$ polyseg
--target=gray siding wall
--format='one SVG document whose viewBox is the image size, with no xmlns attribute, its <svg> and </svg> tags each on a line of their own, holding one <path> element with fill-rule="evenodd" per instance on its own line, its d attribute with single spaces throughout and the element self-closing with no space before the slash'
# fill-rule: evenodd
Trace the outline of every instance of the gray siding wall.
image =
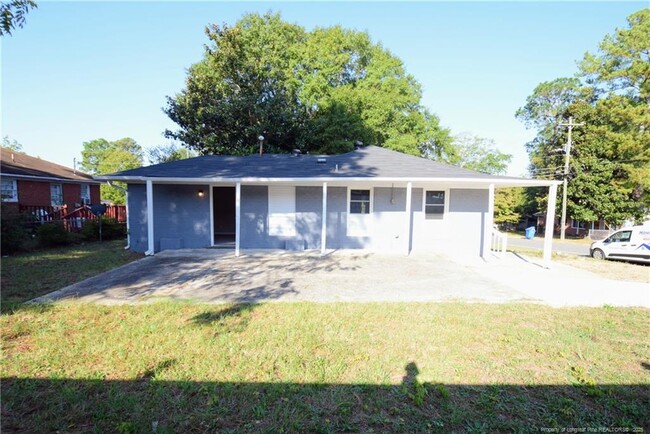
<svg viewBox="0 0 650 434">
<path fill-rule="evenodd" d="M 198 248 L 210 246 L 210 208 L 209 189 L 207 185 L 153 185 L 154 219 L 154 251 L 161 251 L 161 239 L 163 240 L 162 247 Z M 128 188 L 129 194 L 129 220 L 131 240 L 131 247 L 134 251 L 143 252 L 148 249 L 147 236 L 147 216 L 146 185 L 130 184 Z M 206 194 L 202 197 L 198 197 L 198 190 L 203 190 Z"/>
<path fill-rule="evenodd" d="M 322 187 L 302 187 L 298 186 L 296 189 L 296 230 L 297 238 L 303 242 L 306 249 L 321 249 L 322 215 Z"/>
<path fill-rule="evenodd" d="M 482 250 L 484 229 L 489 203 L 489 191 L 485 189 L 451 189 L 449 201 L 449 218 L 452 223 L 454 236 L 461 252 L 472 255 L 480 256 Z"/>
<path fill-rule="evenodd" d="M 405 239 L 405 223 L 406 188 L 377 187 L 373 191 L 373 237 L 355 237 L 347 235 L 347 187 L 328 187 L 327 249 L 345 249 L 364 248 L 399 251 L 406 248 L 407 242 L 413 250 L 429 250 L 463 254 L 480 255 L 483 239 L 483 230 L 488 208 L 488 190 L 462 189 L 450 189 L 448 196 L 448 211 L 443 220 L 425 220 L 422 202 L 424 188 L 412 189 L 411 235 Z M 303 243 L 305 249 L 319 249 L 321 242 L 322 187 L 296 187 L 296 237 L 269 236 L 268 217 L 268 186 L 245 186 L 241 189 L 241 248 L 284 249 L 287 241 Z M 154 218 L 155 250 L 160 251 L 162 238 L 166 239 L 163 246 L 170 245 L 169 241 L 180 240 L 180 248 L 195 248 L 210 246 L 210 212 L 209 193 L 200 199 L 196 194 L 199 189 L 209 192 L 208 186 L 154 185 Z M 131 248 L 137 252 L 147 251 L 147 232 L 146 187 L 141 184 L 130 184 L 128 200 Z"/>
<path fill-rule="evenodd" d="M 327 198 L 327 232 L 326 247 L 329 249 L 348 249 L 365 248 L 370 247 L 371 241 L 370 237 L 357 237 L 347 236 L 347 187 L 328 187 Z"/>
<path fill-rule="evenodd" d="M 210 224 L 210 198 L 208 185 L 155 185 L 153 191 L 154 201 L 154 242 L 156 252 L 161 249 L 161 239 L 180 240 L 180 248 L 196 248 L 207 247 L 211 245 L 210 235 L 211 231 Z M 202 198 L 197 195 L 199 190 L 203 190 L 205 194 Z"/>
<path fill-rule="evenodd" d="M 271 249 L 283 249 L 285 246 L 285 238 L 277 236 L 269 236 L 268 219 L 268 186 L 251 186 L 243 185 L 241 188 L 241 201 L 240 248 Z"/>
<path fill-rule="evenodd" d="M 142 184 L 127 184 L 128 194 L 128 212 L 129 226 L 130 248 L 137 252 L 144 252 L 148 249 L 147 240 L 147 215 L 146 192 L 146 186 Z"/>
<path fill-rule="evenodd" d="M 245 248 L 284 249 L 287 241 L 296 239 L 302 242 L 306 249 L 317 249 L 321 248 L 322 206 L 322 187 L 296 187 L 296 237 L 270 236 L 268 228 L 268 186 L 242 186 L 241 213 L 241 236 L 240 247 Z M 343 187 L 330 187 L 328 190 L 327 249 L 348 248 L 362 248 L 371 246 L 371 241 L 369 237 L 350 237 L 346 235 L 347 229 L 347 189 Z"/>
</svg>

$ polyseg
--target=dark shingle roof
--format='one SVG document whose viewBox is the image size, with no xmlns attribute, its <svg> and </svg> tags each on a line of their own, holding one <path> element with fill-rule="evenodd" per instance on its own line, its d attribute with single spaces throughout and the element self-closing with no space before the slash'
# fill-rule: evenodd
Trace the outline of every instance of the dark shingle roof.
<svg viewBox="0 0 650 434">
<path fill-rule="evenodd" d="M 108 175 L 107 178 L 119 177 L 212 178 L 340 178 L 365 177 L 370 178 L 379 177 L 402 178 L 472 178 L 477 179 L 496 178 L 503 179 L 507 177 L 497 177 L 437 162 L 424 158 L 409 155 L 375 146 L 368 146 L 345 154 L 326 156 L 279 154 L 272 154 L 244 156 L 205 156 L 144 167 L 120 172 L 113 175 Z M 323 164 L 319 160 L 326 159 Z"/>
<path fill-rule="evenodd" d="M 74 181 L 80 181 L 87 182 L 93 180 L 92 176 L 77 170 L 63 166 L 7 148 L 0 147 L 0 173 L 4 176 L 20 176 L 35 177 L 56 178 Z"/>
</svg>

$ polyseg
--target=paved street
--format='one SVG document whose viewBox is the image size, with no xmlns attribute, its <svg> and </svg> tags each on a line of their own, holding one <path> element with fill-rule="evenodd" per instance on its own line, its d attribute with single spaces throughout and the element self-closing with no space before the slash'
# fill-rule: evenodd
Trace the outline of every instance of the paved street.
<svg viewBox="0 0 650 434">
<path fill-rule="evenodd" d="M 589 243 L 581 244 L 573 242 L 563 242 L 554 238 L 552 246 L 554 252 L 574 254 L 588 256 L 589 254 Z M 531 240 L 527 240 L 522 236 L 508 236 L 508 243 L 509 246 L 541 250 L 543 250 L 543 238 L 539 238 L 537 237 Z"/>
</svg>

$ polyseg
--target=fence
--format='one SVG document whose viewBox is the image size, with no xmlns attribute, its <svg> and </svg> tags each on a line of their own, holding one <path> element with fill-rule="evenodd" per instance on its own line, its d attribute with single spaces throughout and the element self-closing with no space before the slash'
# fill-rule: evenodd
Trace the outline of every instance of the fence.
<svg viewBox="0 0 650 434">
<path fill-rule="evenodd" d="M 67 205 L 57 206 L 31 206 L 19 205 L 19 212 L 30 217 L 34 222 L 38 223 L 61 222 L 68 231 L 75 231 L 80 230 L 87 221 L 97 220 L 98 217 L 93 214 L 88 207 L 84 206 L 69 211 Z M 126 207 L 123 205 L 107 205 L 106 211 L 104 217 L 115 220 L 119 223 L 126 223 Z"/>
</svg>

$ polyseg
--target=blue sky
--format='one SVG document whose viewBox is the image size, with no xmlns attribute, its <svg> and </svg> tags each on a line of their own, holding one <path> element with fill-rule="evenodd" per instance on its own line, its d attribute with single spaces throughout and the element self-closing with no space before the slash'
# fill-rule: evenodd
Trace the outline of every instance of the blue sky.
<svg viewBox="0 0 650 434">
<path fill-rule="evenodd" d="M 281 12 L 284 19 L 307 27 L 338 25 L 364 31 L 405 62 L 406 69 L 423 85 L 423 104 L 440 117 L 441 123 L 456 133 L 465 132 L 493 139 L 500 150 L 514 156 L 508 172 L 512 175 L 524 175 L 528 159 L 523 145 L 535 135 L 514 118 L 514 114 L 539 82 L 573 74 L 585 51 L 594 51 L 604 35 L 626 26 L 626 16 L 646 6 L 648 2 L 523 2 L 457 2 L 453 3 L 433 2 L 330 2 L 305 3 L 293 2 L 204 2 L 188 3 L 166 2 L 43 2 L 27 16 L 27 25 L 9 37 L 2 37 L 2 132 L 23 144 L 26 153 L 69 166 L 80 157 L 83 142 L 102 137 L 111 140 L 131 136 L 145 148 L 167 142 L 161 132 L 175 126 L 162 111 L 166 97 L 182 90 L 187 67 L 201 59 L 206 39 L 203 28 L 209 23 L 235 23 L 245 12 Z"/>
</svg>

